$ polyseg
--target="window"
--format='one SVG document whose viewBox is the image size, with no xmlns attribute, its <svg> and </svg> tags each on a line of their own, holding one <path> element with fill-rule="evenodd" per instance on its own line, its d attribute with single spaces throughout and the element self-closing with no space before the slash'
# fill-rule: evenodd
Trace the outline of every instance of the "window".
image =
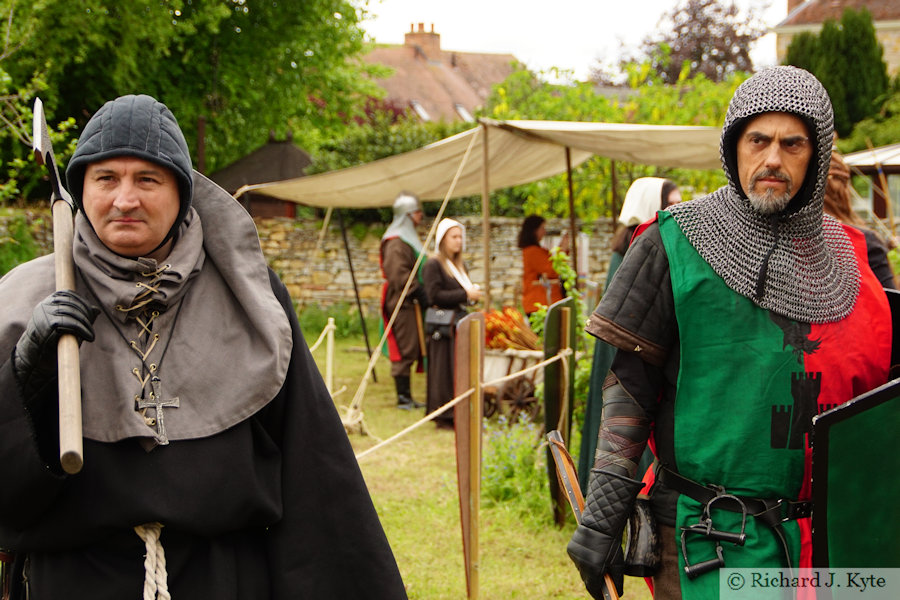
<svg viewBox="0 0 900 600">
<path fill-rule="evenodd" d="M 471 113 L 460 103 L 455 103 L 454 107 L 457 113 L 464 121 L 471 122 L 475 120 Z"/>
<path fill-rule="evenodd" d="M 419 102 L 415 100 L 410 100 L 410 105 L 419 117 L 422 120 L 427 122 L 431 120 L 430 116 L 423 106 Z"/>
</svg>

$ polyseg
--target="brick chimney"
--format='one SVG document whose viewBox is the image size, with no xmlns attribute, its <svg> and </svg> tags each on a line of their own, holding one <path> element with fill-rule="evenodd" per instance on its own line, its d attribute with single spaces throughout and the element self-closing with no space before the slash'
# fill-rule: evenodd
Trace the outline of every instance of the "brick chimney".
<svg viewBox="0 0 900 600">
<path fill-rule="evenodd" d="M 430 32 L 425 32 L 424 23 L 418 23 L 418 30 L 415 29 L 414 24 L 411 24 L 409 32 L 405 34 L 405 46 L 416 48 L 420 49 L 427 60 L 439 60 L 441 55 L 440 42 L 440 35 L 435 33 L 433 24 L 432 23 Z"/>
</svg>

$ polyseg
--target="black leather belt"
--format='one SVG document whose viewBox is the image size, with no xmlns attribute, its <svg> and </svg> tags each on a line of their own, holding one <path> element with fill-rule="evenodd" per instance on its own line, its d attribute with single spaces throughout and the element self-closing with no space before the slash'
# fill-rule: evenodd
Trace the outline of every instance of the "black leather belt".
<svg viewBox="0 0 900 600">
<path fill-rule="evenodd" d="M 718 497 L 714 507 L 740 513 L 745 512 L 759 519 L 771 527 L 775 527 L 784 522 L 811 516 L 812 508 L 812 501 L 794 501 L 783 499 L 768 499 L 743 496 L 737 496 L 740 501 L 727 497 L 720 497 L 723 489 L 700 484 L 679 474 L 661 465 L 656 471 L 656 479 L 663 485 L 706 505 Z"/>
</svg>

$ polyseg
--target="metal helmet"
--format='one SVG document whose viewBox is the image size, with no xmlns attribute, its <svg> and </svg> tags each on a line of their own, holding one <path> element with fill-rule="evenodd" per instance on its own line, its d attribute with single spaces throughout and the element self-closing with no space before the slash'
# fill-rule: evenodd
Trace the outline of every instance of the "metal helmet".
<svg viewBox="0 0 900 600">
<path fill-rule="evenodd" d="M 395 200 L 393 204 L 393 214 L 395 218 L 403 216 L 410 213 L 422 210 L 422 205 L 418 198 L 414 195 L 408 192 L 401 192 Z"/>
</svg>

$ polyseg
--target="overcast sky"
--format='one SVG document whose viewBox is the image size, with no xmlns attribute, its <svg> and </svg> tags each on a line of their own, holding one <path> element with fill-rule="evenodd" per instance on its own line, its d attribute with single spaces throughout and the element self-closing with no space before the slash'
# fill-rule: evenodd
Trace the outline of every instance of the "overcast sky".
<svg viewBox="0 0 900 600">
<path fill-rule="evenodd" d="M 661 16 L 676 6 L 676 0 L 368 0 L 368 9 L 372 16 L 361 25 L 377 43 L 402 44 L 411 24 L 425 23 L 426 32 L 434 25 L 435 32 L 441 35 L 441 49 L 474 52 L 509 53 L 535 71 L 546 70 L 553 66 L 574 71 L 575 79 L 584 80 L 598 59 L 609 65 L 615 65 L 623 47 L 636 48 L 645 36 L 656 31 Z M 755 8 L 770 28 L 786 17 L 786 0 L 736 0 L 739 9 Z M 776 64 L 774 34 L 769 34 L 755 44 L 751 52 L 756 67 Z"/>
</svg>

